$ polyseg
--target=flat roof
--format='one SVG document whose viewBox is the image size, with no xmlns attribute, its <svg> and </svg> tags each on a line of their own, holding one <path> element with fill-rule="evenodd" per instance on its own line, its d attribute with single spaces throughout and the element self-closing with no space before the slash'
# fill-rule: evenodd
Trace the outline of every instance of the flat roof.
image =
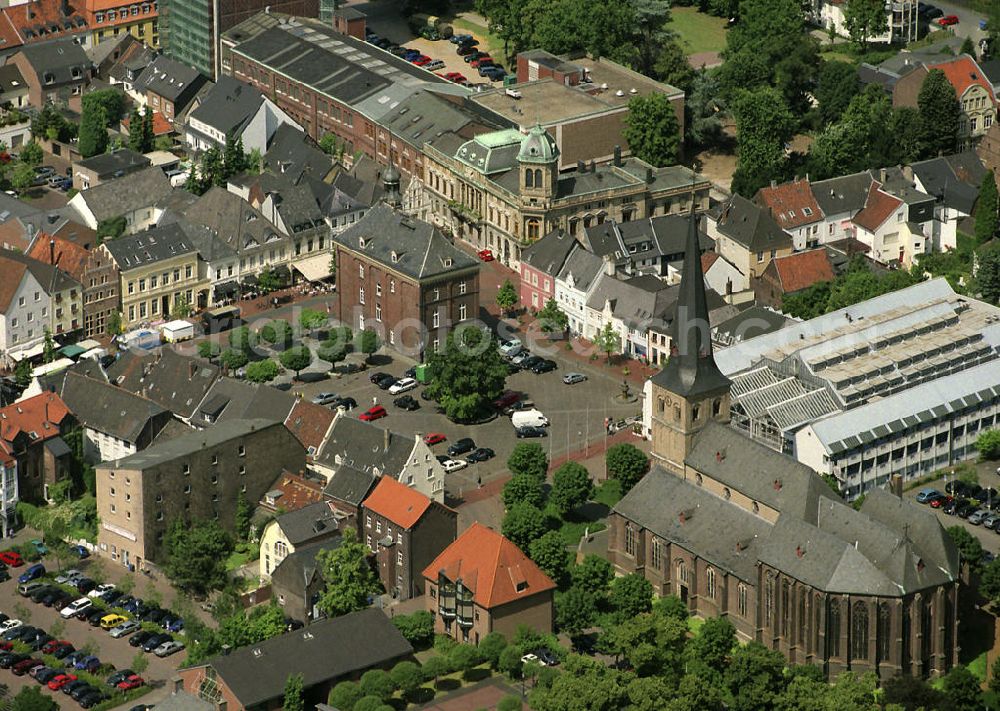
<svg viewBox="0 0 1000 711">
<path fill-rule="evenodd" d="M 618 101 L 610 102 L 602 96 L 612 92 L 604 92 L 600 95 L 593 95 L 579 88 L 566 86 L 551 79 L 517 84 L 514 88 L 522 95 L 520 99 L 511 98 L 503 89 L 493 89 L 471 95 L 472 101 L 522 126 L 532 125 L 536 122 L 546 126 L 561 123 L 589 115 L 620 110 L 624 105 Z"/>
<path fill-rule="evenodd" d="M 633 95 L 638 94 L 642 95 L 654 92 L 661 92 L 671 96 L 682 96 L 683 92 L 675 86 L 656 81 L 608 60 L 583 57 L 572 62 L 583 68 L 592 85 L 601 88 L 600 98 L 614 105 L 626 104 Z M 607 83 L 607 90 L 602 88 Z M 634 88 L 635 94 L 631 93 Z"/>
</svg>

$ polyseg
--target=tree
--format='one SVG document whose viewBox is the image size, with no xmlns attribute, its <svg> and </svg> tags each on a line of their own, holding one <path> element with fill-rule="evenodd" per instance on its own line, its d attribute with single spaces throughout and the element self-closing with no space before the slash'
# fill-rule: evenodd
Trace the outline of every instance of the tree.
<svg viewBox="0 0 1000 711">
<path fill-rule="evenodd" d="M 863 54 L 868 48 L 868 43 L 871 37 L 881 35 L 888 31 L 888 19 L 885 9 L 885 5 L 879 0 L 848 0 L 844 9 L 844 21 L 850 37 L 857 45 Z"/>
<path fill-rule="evenodd" d="M 500 700 L 497 706 L 497 711 L 522 711 L 523 707 L 522 701 L 519 697 L 511 695 L 505 697 Z"/>
<path fill-rule="evenodd" d="M 983 459 L 992 460 L 1000 459 L 1000 430 L 987 430 L 980 434 L 976 441 L 975 446 L 980 455 Z"/>
<path fill-rule="evenodd" d="M 981 575 L 980 580 L 979 591 L 981 595 L 989 600 L 994 601 L 1000 600 L 1000 560 L 994 560 L 985 566 Z M 996 668 L 1000 668 L 999 664 Z"/>
<path fill-rule="evenodd" d="M 281 353 L 280 358 L 281 363 L 285 368 L 295 371 L 296 379 L 300 371 L 308 367 L 312 361 L 312 353 L 308 346 L 302 345 L 297 347 L 289 348 Z"/>
<path fill-rule="evenodd" d="M 82 113 L 79 132 L 78 149 L 85 159 L 106 152 L 109 140 L 107 128 L 107 119 L 104 109 L 98 105 L 92 105 L 89 109 L 85 107 Z"/>
<path fill-rule="evenodd" d="M 724 673 L 731 653 L 736 643 L 735 628 L 727 618 L 716 617 L 707 619 L 694 637 L 687 643 L 685 651 L 689 659 L 703 665 L 720 674 Z"/>
<path fill-rule="evenodd" d="M 917 103 L 920 119 L 921 151 L 925 159 L 954 152 L 957 142 L 961 110 L 954 87 L 941 69 L 931 69 L 923 81 L 917 99 Z"/>
<path fill-rule="evenodd" d="M 518 293 L 510 279 L 505 279 L 504 283 L 499 288 L 495 300 L 502 316 L 506 313 L 511 312 L 519 301 Z"/>
<path fill-rule="evenodd" d="M 226 138 L 222 159 L 222 171 L 223 183 L 230 177 L 244 172 L 247 168 L 247 162 L 241 135 L 238 139 L 229 134 Z"/>
<path fill-rule="evenodd" d="M 632 0 L 631 7 L 634 14 L 633 32 L 635 36 L 634 44 L 638 55 L 638 67 L 640 72 L 648 76 L 652 74 L 658 56 L 662 55 L 662 47 L 671 39 L 666 27 L 671 17 L 669 0 Z"/>
<path fill-rule="evenodd" d="M 262 293 L 266 294 L 281 288 L 282 282 L 278 275 L 269 267 L 265 267 L 258 275 L 258 286 Z"/>
<path fill-rule="evenodd" d="M 770 650 L 760 643 L 755 641 L 743 646 L 739 646 L 733 651 L 730 663 L 725 672 L 725 681 L 732 698 L 731 708 L 737 711 L 756 711 L 763 708 L 773 708 L 775 700 L 782 690 L 785 661 L 781 653 L 776 650 Z"/>
<path fill-rule="evenodd" d="M 1000 301 L 1000 249 L 982 249 L 976 254 L 978 262 L 975 274 L 975 283 L 983 300 L 995 305 Z"/>
<path fill-rule="evenodd" d="M 722 133 L 723 125 L 720 117 L 724 112 L 726 105 L 722 98 L 718 71 L 710 71 L 702 67 L 693 77 L 691 91 L 685 102 L 687 140 L 697 147 L 705 147 L 717 142 Z"/>
<path fill-rule="evenodd" d="M 362 675 L 359 683 L 362 693 L 366 696 L 374 696 L 384 701 L 388 700 L 395 691 L 395 685 L 391 677 L 386 671 L 379 669 L 371 669 Z"/>
<path fill-rule="evenodd" d="M 289 321 L 281 319 L 277 319 L 267 323 L 260 329 L 259 334 L 261 340 L 273 344 L 280 344 L 286 347 L 292 343 L 294 338 L 294 329 Z"/>
<path fill-rule="evenodd" d="M 346 346 L 336 341 L 330 340 L 322 342 L 317 351 L 317 356 L 322 360 L 329 362 L 334 366 L 338 363 L 346 359 L 347 354 L 347 350 Z"/>
<path fill-rule="evenodd" d="M 55 360 L 56 352 L 56 346 L 50 330 L 47 326 L 44 328 L 43 351 L 43 363 L 50 363 Z"/>
<path fill-rule="evenodd" d="M 507 641 L 502 633 L 494 631 L 489 633 L 481 639 L 478 646 L 480 655 L 487 662 L 493 670 L 498 670 L 500 657 L 502 653 L 507 646 Z"/>
<path fill-rule="evenodd" d="M 521 677 L 522 667 L 521 659 L 522 655 L 520 648 L 514 645 L 509 645 L 501 652 L 498 663 L 498 668 L 501 673 L 506 674 L 510 679 L 515 679 Z"/>
<path fill-rule="evenodd" d="M 541 510 L 545 502 L 545 493 L 541 481 L 532 475 L 524 474 L 515 474 L 505 485 L 502 492 L 502 497 L 505 508 L 509 509 L 517 503 L 526 503 Z"/>
<path fill-rule="evenodd" d="M 248 326 L 241 326 L 229 332 L 229 342 L 232 349 L 237 350 L 248 355 L 252 352 L 251 332 Z"/>
<path fill-rule="evenodd" d="M 40 166 L 44 158 L 44 153 L 42 148 L 36 141 L 32 140 L 22 147 L 19 157 L 20 161 L 34 167 Z"/>
<path fill-rule="evenodd" d="M 59 706 L 50 696 L 43 694 L 39 688 L 35 686 L 25 686 L 11 699 L 10 706 L 11 711 L 58 711 Z"/>
<path fill-rule="evenodd" d="M 423 674 L 420 668 L 416 663 L 409 661 L 401 661 L 395 665 L 389 673 L 392 683 L 407 697 L 411 697 L 424 682 Z"/>
<path fill-rule="evenodd" d="M 618 614 L 618 619 L 626 619 L 651 610 L 653 594 L 652 584 L 641 575 L 634 573 L 613 579 L 611 586 L 609 601 Z"/>
<path fill-rule="evenodd" d="M 427 373 L 430 383 L 425 392 L 437 401 L 448 417 L 456 421 L 470 421 L 489 413 L 493 403 L 503 392 L 508 371 L 494 340 L 477 328 L 458 328 L 448 334 L 444 347 L 429 355 Z"/>
<path fill-rule="evenodd" d="M 595 343 L 599 350 L 605 353 L 606 357 L 606 362 L 610 363 L 613 354 L 621 351 L 622 342 L 619 334 L 610 321 L 596 334 Z"/>
<path fill-rule="evenodd" d="M 320 149 L 329 155 L 333 155 L 336 153 L 338 144 L 336 135 L 327 132 L 323 134 L 318 143 Z"/>
<path fill-rule="evenodd" d="M 819 107 L 819 115 L 823 125 L 829 125 L 838 121 L 854 97 L 859 94 L 860 86 L 856 67 L 852 64 L 836 60 L 824 62 L 820 68 L 816 90 L 816 97 Z"/>
<path fill-rule="evenodd" d="M 117 238 L 124 234 L 127 227 L 127 223 L 126 219 L 122 214 L 117 216 L 106 218 L 98 222 L 97 229 L 97 237 L 99 241 L 103 241 Z"/>
<path fill-rule="evenodd" d="M 548 460 L 544 450 L 538 443 L 518 443 L 508 458 L 507 467 L 514 475 L 521 474 L 527 474 L 537 479 L 540 485 L 545 481 L 548 465 Z"/>
<path fill-rule="evenodd" d="M 948 533 L 959 550 L 962 561 L 967 562 L 970 568 L 973 572 L 977 572 L 981 569 L 983 550 L 982 545 L 978 538 L 972 535 L 967 529 L 960 525 L 956 525 L 946 529 Z"/>
<path fill-rule="evenodd" d="M 126 106 L 126 98 L 123 92 L 113 88 L 92 91 L 84 95 L 81 102 L 82 113 L 100 111 L 105 120 L 104 127 L 116 126 L 123 116 Z"/>
<path fill-rule="evenodd" d="M 23 388 L 28 386 L 31 382 L 33 369 L 31 363 L 28 359 L 23 359 L 17 362 L 14 373 L 17 384 Z"/>
<path fill-rule="evenodd" d="M 304 686 L 303 676 L 300 672 L 299 674 L 289 675 L 285 683 L 282 709 L 285 711 L 304 711 L 305 706 L 303 698 Z"/>
<path fill-rule="evenodd" d="M 384 699 L 374 695 L 366 695 L 357 701 L 354 706 L 353 711 L 384 711 L 384 709 L 391 709 L 392 707 L 387 705 Z"/>
<path fill-rule="evenodd" d="M 944 677 L 942 689 L 949 702 L 949 708 L 955 711 L 977 711 L 983 708 L 981 691 L 978 679 L 963 665 L 957 665 Z"/>
<path fill-rule="evenodd" d="M 359 350 L 366 355 L 366 361 L 370 360 L 371 356 L 378 351 L 381 346 L 380 339 L 376 331 L 369 329 L 365 329 L 358 334 Z"/>
<path fill-rule="evenodd" d="M 305 308 L 300 314 L 299 322 L 302 329 L 310 332 L 323 327 L 328 323 L 328 318 L 327 314 L 321 311 Z"/>
<path fill-rule="evenodd" d="M 253 513 L 253 509 L 250 505 L 245 495 L 241 492 L 237 498 L 237 503 L 234 515 L 234 528 L 235 534 L 239 540 L 249 540 L 251 532 L 251 521 Z"/>
<path fill-rule="evenodd" d="M 592 594 L 596 598 L 605 596 L 608 591 L 608 587 L 614 575 L 611 565 L 605 558 L 594 554 L 587 554 L 581 563 L 572 568 L 571 574 L 573 585 L 579 587 L 583 590 Z"/>
<path fill-rule="evenodd" d="M 28 164 L 22 162 L 18 162 L 11 175 L 10 181 L 13 188 L 19 192 L 26 190 L 32 186 L 35 178 L 35 168 Z"/>
<path fill-rule="evenodd" d="M 676 165 L 681 142 L 680 128 L 675 108 L 667 94 L 655 92 L 645 95 L 636 95 L 629 100 L 623 135 L 634 155 L 656 167 Z"/>
<path fill-rule="evenodd" d="M 474 646 L 469 644 L 455 644 L 448 653 L 448 661 L 451 667 L 456 671 L 465 673 L 480 663 L 481 659 L 478 649 Z"/>
<path fill-rule="evenodd" d="M 188 524 L 178 516 L 169 529 L 164 541 L 167 555 L 166 573 L 177 587 L 188 592 L 203 595 L 212 590 L 221 588 L 227 580 L 225 562 L 232 549 L 232 539 L 214 519 Z"/>
<path fill-rule="evenodd" d="M 434 622 L 432 614 L 425 610 L 419 610 L 407 615 L 395 615 L 391 620 L 406 640 L 416 648 L 425 648 L 430 646 L 433 641 L 434 633 Z"/>
<path fill-rule="evenodd" d="M 154 131 L 153 120 L 153 111 L 147 108 L 143 113 L 141 125 L 141 134 L 142 138 L 141 143 L 141 152 L 145 153 L 154 150 L 156 139 Z"/>
<path fill-rule="evenodd" d="M 594 492 L 594 487 L 589 473 L 585 467 L 576 462 L 568 461 L 555 471 L 553 478 L 553 485 L 550 495 L 550 499 L 555 505 L 558 511 L 564 516 L 587 502 Z"/>
<path fill-rule="evenodd" d="M 258 361 L 250 363 L 246 366 L 245 376 L 248 381 L 258 383 L 271 382 L 279 373 L 279 369 L 277 363 L 270 359 Z"/>
<path fill-rule="evenodd" d="M 655 65 L 654 74 L 660 81 L 681 89 L 687 94 L 691 93 L 697 72 L 692 66 L 684 49 L 675 38 L 670 38 L 661 45 L 660 52 Z"/>
<path fill-rule="evenodd" d="M 898 675 L 883 681 L 883 700 L 887 709 L 894 705 L 898 708 L 903 708 L 909 711 L 915 711 L 920 708 L 927 709 L 940 709 L 945 701 L 945 696 L 924 680 L 910 675 Z"/>
<path fill-rule="evenodd" d="M 368 597 L 381 593 L 381 586 L 377 577 L 369 565 L 368 556 L 370 552 L 366 546 L 357 541 L 356 532 L 348 528 L 343 532 L 341 545 L 334 549 L 320 551 L 317 555 L 317 563 L 326 586 L 320 596 L 318 604 L 319 609 L 332 618 L 368 607 Z"/>
<path fill-rule="evenodd" d="M 424 661 L 422 668 L 425 680 L 430 681 L 436 684 L 438 678 L 447 674 L 450 672 L 450 666 L 447 660 L 443 657 L 435 654 Z M 520 652 L 518 650 L 518 661 L 520 657 Z"/>
<path fill-rule="evenodd" d="M 772 180 L 783 179 L 786 160 L 784 147 L 793 134 L 794 121 L 783 96 L 777 90 L 767 87 L 753 90 L 744 90 L 736 94 L 732 108 L 737 127 L 738 163 L 732 182 L 732 190 L 748 198 Z"/>
<path fill-rule="evenodd" d="M 502 534 L 510 540 L 523 551 L 527 550 L 531 542 L 542 535 L 546 529 L 545 515 L 538 509 L 524 502 L 511 506 L 502 520 L 501 529 Z"/>
<path fill-rule="evenodd" d="M 564 332 L 568 325 L 568 317 L 562 310 L 554 299 L 549 299 L 543 308 L 538 312 L 537 316 L 541 329 L 544 333 L 549 334 L 556 332 Z"/>
<path fill-rule="evenodd" d="M 132 150 L 139 153 L 144 153 L 143 136 L 142 127 L 143 118 L 138 109 L 138 107 L 134 107 L 130 115 L 129 124 L 128 147 Z"/>
<path fill-rule="evenodd" d="M 329 705 L 335 708 L 347 710 L 353 709 L 355 705 L 364 695 L 361 691 L 359 686 L 356 682 L 350 681 L 342 681 L 332 688 L 329 694 L 328 701 Z"/>
<path fill-rule="evenodd" d="M 627 493 L 637 482 L 643 478 L 649 469 L 649 459 L 641 450 L 628 443 L 622 443 L 608 448 L 606 452 L 606 465 L 608 476 L 619 480 L 623 493 Z"/>
<path fill-rule="evenodd" d="M 570 560 L 570 555 L 561 534 L 557 531 L 549 531 L 529 543 L 529 556 L 552 580 L 557 582 L 563 579 L 566 574 Z"/>
<path fill-rule="evenodd" d="M 218 343 L 210 340 L 205 340 L 198 343 L 197 351 L 199 356 L 208 360 L 211 361 L 220 356 L 221 348 Z"/>
<path fill-rule="evenodd" d="M 978 244 L 982 244 L 990 240 L 997 234 L 998 226 L 998 193 L 996 180 L 993 170 L 988 170 L 982 179 L 978 198 L 975 209 L 975 236 Z"/>
<path fill-rule="evenodd" d="M 220 362 L 230 371 L 234 371 L 247 365 L 248 361 L 248 357 L 246 353 L 240 350 L 230 348 L 221 353 Z"/>
<path fill-rule="evenodd" d="M 590 627 L 594 624 L 597 612 L 596 598 L 592 593 L 577 585 L 573 585 L 565 592 L 557 595 L 555 602 L 555 622 L 560 631 L 572 635 Z"/>
<path fill-rule="evenodd" d="M 113 336 L 121 334 L 123 332 L 122 321 L 122 317 L 121 313 L 117 311 L 114 311 L 109 314 L 106 327 L 106 334 Z"/>
<path fill-rule="evenodd" d="M 191 315 L 192 311 L 191 305 L 185 295 L 179 294 L 175 299 L 169 316 L 173 319 L 184 319 Z"/>
<path fill-rule="evenodd" d="M 667 707 L 667 711 L 686 711 L 690 709 L 699 709 L 699 711 L 722 711 L 725 707 L 721 690 L 718 685 L 706 683 L 704 678 L 694 674 L 686 674 L 680 681 L 676 694 Z"/>
</svg>

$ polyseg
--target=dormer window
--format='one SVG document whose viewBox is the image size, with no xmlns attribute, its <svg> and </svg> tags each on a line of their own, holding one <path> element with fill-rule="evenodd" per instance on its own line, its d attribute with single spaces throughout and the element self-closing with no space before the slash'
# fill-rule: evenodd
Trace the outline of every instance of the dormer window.
<svg viewBox="0 0 1000 711">
<path fill-rule="evenodd" d="M 50 84 L 54 83 L 55 79 L 55 75 L 49 72 L 45 72 L 43 76 L 43 81 L 44 79 L 45 84 Z"/>
<path fill-rule="evenodd" d="M 448 268 L 449 268 L 453 265 L 453 261 L 450 257 L 444 259 L 444 266 Z"/>
<path fill-rule="evenodd" d="M 391 253 L 391 260 L 393 264 L 397 263 L 398 261 L 398 254 L 394 249 Z"/>
</svg>

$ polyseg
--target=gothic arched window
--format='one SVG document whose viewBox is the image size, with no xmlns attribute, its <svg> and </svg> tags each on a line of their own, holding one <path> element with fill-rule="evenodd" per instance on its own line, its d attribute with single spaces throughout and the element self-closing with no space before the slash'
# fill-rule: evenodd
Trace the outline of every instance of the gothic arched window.
<svg viewBox="0 0 1000 711">
<path fill-rule="evenodd" d="M 840 643 L 841 625 L 841 605 L 839 599 L 832 599 L 830 602 L 828 616 L 828 632 L 827 636 L 828 644 L 829 656 L 834 657 L 839 657 L 841 653 Z"/>
<path fill-rule="evenodd" d="M 867 604 L 862 601 L 857 601 L 853 604 L 851 615 L 852 628 L 851 655 L 852 659 L 861 660 L 868 659 L 869 627 L 869 621 Z"/>
</svg>

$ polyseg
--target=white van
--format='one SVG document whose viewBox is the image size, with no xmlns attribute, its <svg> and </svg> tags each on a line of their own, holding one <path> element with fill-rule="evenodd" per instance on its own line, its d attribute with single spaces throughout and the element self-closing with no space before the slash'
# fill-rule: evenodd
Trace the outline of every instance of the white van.
<svg viewBox="0 0 1000 711">
<path fill-rule="evenodd" d="M 528 426 L 539 427 L 549 426 L 549 421 L 540 410 L 535 409 L 516 411 L 511 414 L 511 422 L 515 429 Z"/>
</svg>

